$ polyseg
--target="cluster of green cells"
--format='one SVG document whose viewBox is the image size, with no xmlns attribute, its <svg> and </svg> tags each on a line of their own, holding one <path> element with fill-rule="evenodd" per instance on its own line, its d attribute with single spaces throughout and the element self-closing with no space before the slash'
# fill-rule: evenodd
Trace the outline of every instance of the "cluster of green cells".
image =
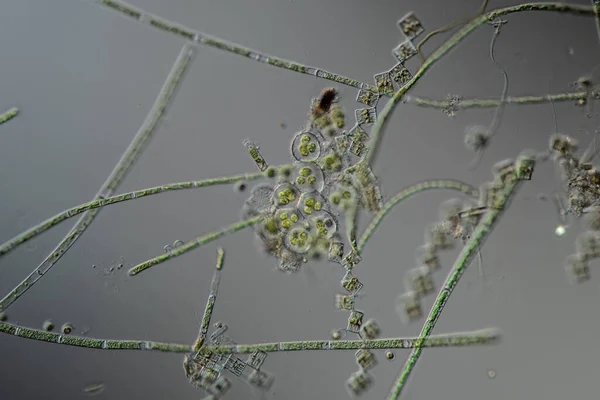
<svg viewBox="0 0 600 400">
<path fill-rule="evenodd" d="M 338 217 L 360 206 L 374 211 L 381 202 L 380 191 L 372 188 L 377 185 L 377 180 L 366 163 L 360 161 L 352 163 L 354 141 L 359 137 L 363 142 L 365 135 L 357 136 L 357 132 L 365 132 L 358 124 L 345 131 L 345 115 L 339 103 L 336 89 L 327 88 L 319 97 L 312 100 L 312 108 L 304 128 L 295 134 L 291 141 L 290 154 L 293 161 L 293 169 L 278 170 L 272 167 L 272 173 L 267 174 L 271 181 L 254 186 L 244 206 L 243 218 L 263 215 L 263 221 L 255 226 L 255 233 L 264 250 L 278 259 L 280 270 L 289 273 L 298 271 L 303 263 L 311 259 L 327 258 L 331 261 L 342 263 L 344 245 L 339 234 Z M 367 193 L 376 193 L 376 199 L 367 199 Z M 261 171 L 266 163 L 261 162 L 258 166 Z"/>
</svg>

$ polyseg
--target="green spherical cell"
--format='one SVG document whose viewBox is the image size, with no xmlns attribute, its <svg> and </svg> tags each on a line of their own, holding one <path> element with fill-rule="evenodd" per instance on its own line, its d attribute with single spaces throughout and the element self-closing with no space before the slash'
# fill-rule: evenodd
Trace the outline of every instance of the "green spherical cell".
<svg viewBox="0 0 600 400">
<path fill-rule="evenodd" d="M 299 169 L 299 174 L 304 177 L 309 177 L 311 174 L 311 169 L 308 167 L 303 167 Z"/>
<path fill-rule="evenodd" d="M 335 192 L 330 195 L 329 200 L 332 204 L 336 205 L 340 205 L 339 204 L 341 200 L 341 195 L 337 192 Z"/>
<path fill-rule="evenodd" d="M 73 332 L 74 328 L 72 324 L 70 323 L 64 323 L 61 328 L 61 332 L 66 335 L 70 334 Z"/>
<path fill-rule="evenodd" d="M 314 143 L 309 143 L 307 146 L 307 148 L 309 152 L 310 153 L 314 153 L 317 149 L 317 145 Z"/>
<path fill-rule="evenodd" d="M 306 183 L 306 179 L 302 176 L 298 176 L 296 179 L 296 183 L 299 185 L 302 185 Z"/>
<path fill-rule="evenodd" d="M 2 312 L 0 312 L 0 322 L 4 322 L 8 320 L 8 317 L 6 313 Z"/>
<path fill-rule="evenodd" d="M 293 170 L 289 167 L 281 167 L 279 171 L 280 174 L 285 177 L 289 177 L 291 175 L 292 171 Z"/>
<path fill-rule="evenodd" d="M 299 151 L 302 156 L 304 157 L 308 157 L 310 153 L 306 144 L 301 144 L 299 147 Z"/>
<path fill-rule="evenodd" d="M 276 176 L 276 169 L 273 167 L 268 167 L 266 171 L 265 172 L 267 177 L 272 178 Z"/>
<path fill-rule="evenodd" d="M 54 329 L 54 325 L 52 321 L 50 320 L 45 320 L 43 324 L 43 330 L 50 332 L 51 331 Z"/>
</svg>

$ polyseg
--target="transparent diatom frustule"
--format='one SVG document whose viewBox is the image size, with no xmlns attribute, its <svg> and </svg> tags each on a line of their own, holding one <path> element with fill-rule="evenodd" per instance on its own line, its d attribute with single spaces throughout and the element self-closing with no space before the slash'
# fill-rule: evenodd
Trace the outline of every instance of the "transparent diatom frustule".
<svg viewBox="0 0 600 400">
<path fill-rule="evenodd" d="M 444 228 L 438 224 L 431 224 L 426 228 L 425 241 L 433 244 L 436 251 L 443 250 L 449 250 L 454 248 L 455 244 L 454 239 Z"/>
<path fill-rule="evenodd" d="M 420 265 L 427 265 L 432 271 L 436 271 L 441 268 L 441 264 L 439 258 L 436 253 L 434 245 L 431 243 L 427 243 L 420 246 L 415 250 L 415 256 L 416 262 Z"/>
<path fill-rule="evenodd" d="M 513 159 L 506 159 L 495 163 L 492 167 L 492 172 L 495 181 L 502 185 L 505 185 L 517 179 L 517 176 Z"/>
<path fill-rule="evenodd" d="M 575 246 L 577 253 L 581 254 L 587 259 L 591 259 L 600 257 L 600 232 L 592 231 L 585 231 L 578 235 L 575 241 Z"/>
<path fill-rule="evenodd" d="M 371 377 L 367 373 L 367 372 L 361 369 L 351 375 L 351 377 L 347 380 L 346 384 L 348 391 L 351 395 L 358 396 L 362 395 L 366 391 L 372 386 L 373 382 Z"/>
<path fill-rule="evenodd" d="M 426 296 L 434 292 L 435 288 L 433 277 L 431 271 L 428 266 L 421 266 L 410 270 L 406 272 L 405 280 L 405 284 L 406 290 L 414 292 L 417 296 L 422 297 Z"/>
<path fill-rule="evenodd" d="M 573 283 L 581 283 L 586 281 L 590 279 L 590 272 L 588 262 L 584 254 L 576 253 L 568 256 L 565 262 L 565 271 L 569 280 Z"/>
<path fill-rule="evenodd" d="M 373 319 L 368 319 L 365 323 L 361 325 L 360 332 L 360 336 L 364 339 L 375 339 L 380 336 L 381 330 L 377 322 Z"/>
<path fill-rule="evenodd" d="M 269 390 L 274 382 L 274 377 L 264 371 L 260 370 L 253 370 L 248 377 L 248 381 L 251 385 L 264 390 Z"/>
<path fill-rule="evenodd" d="M 397 312 L 402 322 L 406 324 L 421 318 L 423 314 L 422 306 L 418 294 L 414 292 L 407 292 L 397 297 L 395 302 Z"/>
</svg>

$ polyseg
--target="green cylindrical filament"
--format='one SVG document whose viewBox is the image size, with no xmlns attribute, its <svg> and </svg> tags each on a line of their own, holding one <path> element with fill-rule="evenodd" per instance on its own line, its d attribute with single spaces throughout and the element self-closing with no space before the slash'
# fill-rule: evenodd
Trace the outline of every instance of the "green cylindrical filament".
<svg viewBox="0 0 600 400">
<path fill-rule="evenodd" d="M 376 349 L 411 349 L 418 346 L 425 347 L 455 347 L 496 344 L 500 338 L 500 331 L 496 329 L 485 329 L 477 331 L 440 335 L 435 335 L 422 340 L 418 338 L 397 338 L 362 340 L 338 340 L 312 341 L 299 341 L 267 343 L 248 345 L 241 344 L 233 345 L 204 346 L 204 349 L 219 354 L 248 354 L 256 351 L 273 352 L 308 351 L 339 350 Z"/>
<path fill-rule="evenodd" d="M 258 173 L 242 174 L 226 177 L 211 178 L 204 180 L 173 183 L 139 190 L 96 200 L 73 207 L 62 212 L 33 227 L 4 243 L 0 247 L 0 256 L 4 255 L 17 247 L 21 244 L 29 240 L 55 226 L 65 220 L 76 216 L 86 211 L 148 196 L 171 191 L 194 189 L 211 186 L 228 184 L 236 182 L 250 181 L 266 177 L 266 172 L 256 172 Z M 289 167 L 292 165 L 284 165 L 279 168 Z"/>
<path fill-rule="evenodd" d="M 207 301 L 201 324 L 200 332 L 193 346 L 193 350 L 197 352 L 203 346 L 208 331 L 215 303 L 217 298 L 220 281 L 220 273 L 223 267 L 224 259 L 224 252 L 223 248 L 219 248 L 217 252 L 217 261 L 211 284 L 210 292 Z"/>
<path fill-rule="evenodd" d="M 13 107 L 1 114 L 0 115 L 0 125 L 12 119 L 18 115 L 19 111 L 19 109 L 15 107 Z"/>
<path fill-rule="evenodd" d="M 417 337 L 364 340 L 295 341 L 242 345 L 229 345 L 203 346 L 205 350 L 220 354 L 247 354 L 260 350 L 266 352 L 276 352 L 330 350 L 384 349 L 406 349 L 415 348 L 421 340 L 420 347 L 457 347 L 477 345 L 488 345 L 495 344 L 500 338 L 500 331 L 495 328 L 474 331 L 432 336 L 424 340 Z M 189 353 L 194 350 L 190 345 L 152 341 L 99 339 L 95 338 L 67 335 L 24 327 L 0 321 L 0 333 L 16 336 L 26 339 L 64 345 L 102 350 L 122 350 L 155 351 L 178 353 Z"/>
<path fill-rule="evenodd" d="M 155 265 L 161 264 L 169 259 L 182 255 L 195 249 L 205 244 L 213 241 L 226 235 L 226 234 L 235 232 L 258 223 L 265 218 L 261 215 L 247 220 L 238 222 L 228 226 L 222 230 L 206 234 L 186 243 L 170 252 L 156 257 L 137 265 L 129 270 L 129 275 L 132 276 L 136 275 Z"/>
<path fill-rule="evenodd" d="M 457 180 L 445 179 L 447 180 L 430 180 L 417 183 L 410 186 L 402 190 L 392 197 L 373 218 L 360 239 L 358 243 L 358 250 L 361 254 L 365 247 L 367 242 L 373 234 L 383 219 L 392 209 L 395 206 L 404 200 L 416 194 L 427 190 L 438 189 L 458 190 L 465 194 L 475 198 L 478 198 L 478 191 L 472 186 Z"/>
<path fill-rule="evenodd" d="M 440 315 L 450 296 L 475 255 L 479 252 L 485 241 L 488 235 L 493 229 L 500 217 L 522 181 L 510 181 L 505 186 L 501 194 L 504 200 L 502 208 L 494 209 L 490 209 L 486 214 L 471 236 L 469 240 L 464 246 L 456 261 L 448 275 L 438 295 L 423 327 L 419 336 L 423 341 L 429 337 L 438 320 Z M 400 395 L 421 354 L 422 347 L 421 343 L 417 343 L 406 362 L 400 374 L 397 378 L 389 395 L 387 400 L 396 400 Z"/>
<path fill-rule="evenodd" d="M 181 80 L 186 69 L 193 57 L 194 49 L 187 43 L 181 50 L 152 108 L 130 144 L 113 170 L 95 196 L 94 200 L 99 200 L 111 196 L 146 146 L 158 123 L 164 114 Z M 36 269 L 6 296 L 0 302 L 0 310 L 6 309 L 51 269 L 62 256 L 76 241 L 93 221 L 99 210 L 93 210 L 85 213 L 67 235 Z"/>
<path fill-rule="evenodd" d="M 540 96 L 528 96 L 506 97 L 504 104 L 527 105 L 544 104 L 552 102 L 561 102 L 583 100 L 587 99 L 589 93 L 585 92 L 567 93 L 551 94 Z M 416 97 L 405 95 L 403 99 L 404 103 L 425 107 L 435 108 L 443 110 L 450 108 L 450 102 L 447 100 L 435 100 L 426 98 Z M 493 108 L 500 105 L 500 100 L 496 99 L 468 99 L 460 98 L 459 109 L 484 108 Z"/>
<path fill-rule="evenodd" d="M 112 0 L 100 0 L 100 3 L 116 11 L 121 13 L 126 16 L 139 20 L 143 14 L 140 11 L 123 2 Z"/>
</svg>

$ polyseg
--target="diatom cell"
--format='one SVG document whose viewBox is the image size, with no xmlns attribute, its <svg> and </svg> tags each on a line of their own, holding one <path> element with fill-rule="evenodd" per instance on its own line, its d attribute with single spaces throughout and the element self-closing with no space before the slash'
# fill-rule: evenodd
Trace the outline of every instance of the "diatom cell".
<svg viewBox="0 0 600 400">
<path fill-rule="evenodd" d="M 392 78 L 388 70 L 387 71 L 374 75 L 374 78 L 379 95 L 386 95 L 393 94 L 394 90 L 392 82 Z M 357 120 L 358 122 L 358 117 Z"/>
<path fill-rule="evenodd" d="M 397 65 L 392 68 L 389 72 L 391 76 L 393 81 L 401 87 L 403 87 L 406 83 L 412 79 L 412 75 L 408 69 L 402 64 L 398 63 Z"/>
<path fill-rule="evenodd" d="M 379 99 L 379 94 L 376 93 L 368 90 L 362 89 L 360 89 L 357 95 L 356 101 L 360 103 L 364 104 L 370 107 L 372 107 L 376 106 Z"/>
<path fill-rule="evenodd" d="M 264 172 L 268 168 L 268 164 L 260 153 L 257 145 L 250 139 L 246 139 L 243 143 L 247 150 L 261 172 Z"/>
<path fill-rule="evenodd" d="M 337 309 L 352 310 L 354 307 L 354 296 L 342 294 L 336 294 L 335 297 L 335 306 Z"/>
<path fill-rule="evenodd" d="M 425 31 L 420 21 L 413 12 L 409 12 L 409 13 L 402 17 L 398 22 L 398 26 L 407 38 L 412 39 L 416 38 L 419 35 Z"/>
<path fill-rule="evenodd" d="M 397 59 L 399 63 L 403 63 L 417 54 L 416 48 L 410 40 L 406 40 L 406 41 L 402 43 L 395 48 L 394 48 L 392 52 L 393 56 Z"/>
<path fill-rule="evenodd" d="M 364 313 L 360 311 L 356 310 L 352 310 L 348 318 L 347 326 L 346 330 L 350 332 L 357 333 L 359 333 L 360 328 L 362 324 Z"/>
<path fill-rule="evenodd" d="M 355 115 L 357 123 L 363 125 L 367 125 L 374 124 L 377 118 L 377 110 L 374 106 L 369 108 L 364 108 L 355 110 Z"/>
<path fill-rule="evenodd" d="M 374 367 L 377 363 L 376 359 L 373 353 L 367 349 L 359 349 L 355 354 L 356 360 L 358 364 L 362 370 L 366 371 Z"/>
</svg>

